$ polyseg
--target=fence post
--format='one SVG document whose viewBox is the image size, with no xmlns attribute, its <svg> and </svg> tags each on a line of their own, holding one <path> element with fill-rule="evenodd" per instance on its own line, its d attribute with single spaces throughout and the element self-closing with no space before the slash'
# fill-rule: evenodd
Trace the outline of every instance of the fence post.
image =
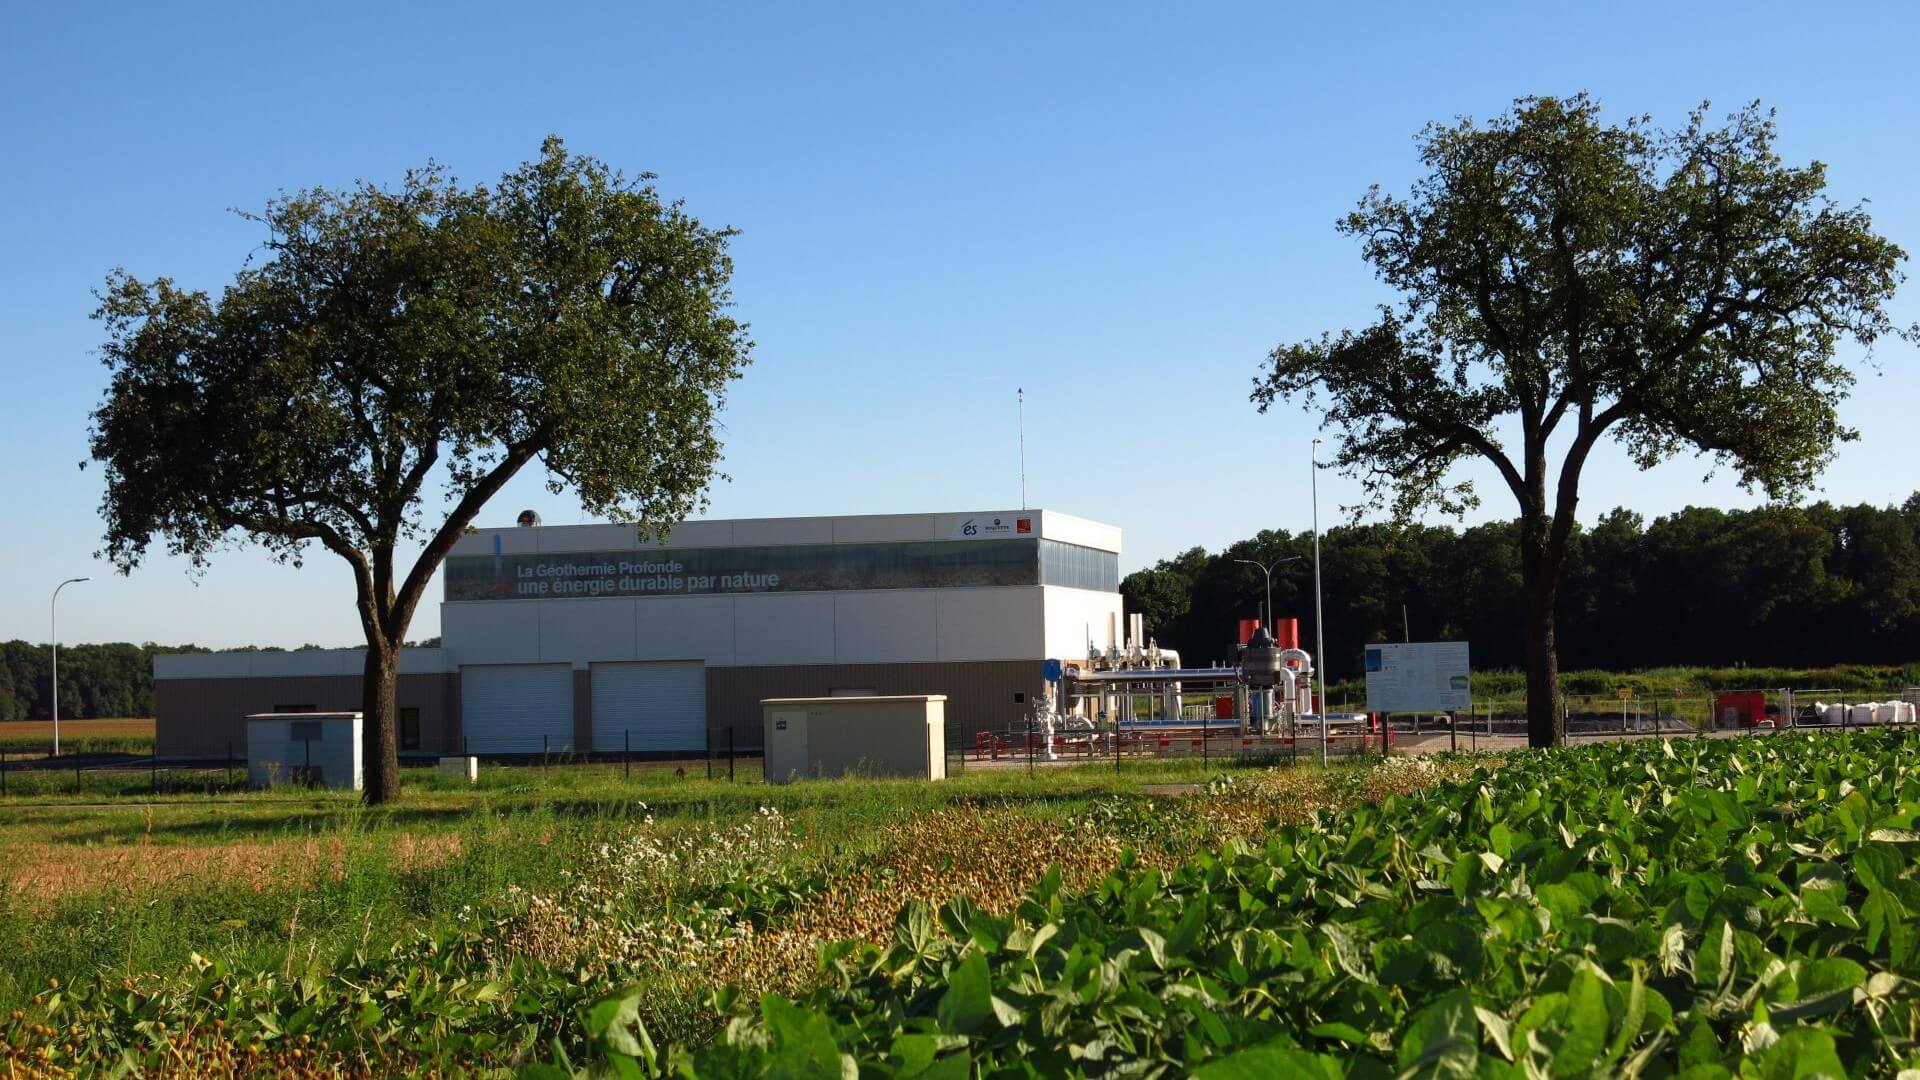
<svg viewBox="0 0 1920 1080">
<path fill-rule="evenodd" d="M 713 768 L 713 729 L 710 725 L 705 728 L 705 739 L 704 754 L 706 765 L 707 780 L 712 781 L 714 773 Z"/>
<path fill-rule="evenodd" d="M 157 754 L 150 757 L 150 795 L 157 795 Z"/>
<path fill-rule="evenodd" d="M 623 729 L 623 779 L 630 780 L 631 775 L 630 764 L 630 755 L 631 751 L 630 740 L 630 729 Z"/>
<path fill-rule="evenodd" d="M 1449 712 L 1449 737 L 1450 751 L 1457 752 L 1457 712 Z"/>
<path fill-rule="evenodd" d="M 736 729 L 731 724 L 728 728 L 728 776 L 729 782 L 733 782 L 735 778 L 735 747 L 736 743 L 735 736 Z"/>
<path fill-rule="evenodd" d="M 231 787 L 233 780 L 234 756 L 232 740 L 227 741 L 227 784 Z"/>
</svg>

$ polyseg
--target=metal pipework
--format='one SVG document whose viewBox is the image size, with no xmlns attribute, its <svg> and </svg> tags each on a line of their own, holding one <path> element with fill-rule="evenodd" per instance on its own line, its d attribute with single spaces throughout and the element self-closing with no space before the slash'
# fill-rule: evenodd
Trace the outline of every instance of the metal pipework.
<svg viewBox="0 0 1920 1080">
<path fill-rule="evenodd" d="M 1155 683 L 1171 681 L 1202 681 L 1237 682 L 1242 674 L 1239 668 L 1178 669 L 1174 668 L 1135 668 L 1097 671 L 1067 671 L 1062 681 L 1066 683 Z"/>
<path fill-rule="evenodd" d="M 1264 626 L 1256 629 L 1247 644 L 1241 659 L 1240 670 L 1246 685 L 1262 688 L 1270 688 L 1278 684 L 1282 678 L 1288 677 L 1282 649 Z"/>
</svg>

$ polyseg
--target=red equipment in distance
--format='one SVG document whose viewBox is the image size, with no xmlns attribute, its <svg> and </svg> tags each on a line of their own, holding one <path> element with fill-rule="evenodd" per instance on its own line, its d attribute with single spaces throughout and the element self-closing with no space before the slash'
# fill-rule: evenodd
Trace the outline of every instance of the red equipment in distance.
<svg viewBox="0 0 1920 1080">
<path fill-rule="evenodd" d="M 1276 620 L 1272 631 L 1276 646 L 1281 649 L 1299 649 L 1299 626 L 1297 618 L 1284 618 Z M 1238 643 L 1242 646 L 1246 646 L 1254 631 L 1262 624 L 1256 619 L 1240 619 L 1238 625 Z"/>
</svg>

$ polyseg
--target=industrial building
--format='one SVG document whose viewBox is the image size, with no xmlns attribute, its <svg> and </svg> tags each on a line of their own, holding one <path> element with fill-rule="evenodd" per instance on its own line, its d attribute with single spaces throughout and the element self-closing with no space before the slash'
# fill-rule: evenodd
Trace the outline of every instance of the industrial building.
<svg viewBox="0 0 1920 1080">
<path fill-rule="evenodd" d="M 1042 660 L 1079 658 L 1120 645 L 1119 529 L 1046 509 L 1001 512 L 687 521 L 645 544 L 631 525 L 537 525 L 474 530 L 457 544 L 442 570 L 441 646 L 403 651 L 397 690 L 401 754 L 698 753 L 731 728 L 740 746 L 759 745 L 763 699 L 874 695 L 945 695 L 947 724 L 1002 727 L 1022 722 L 1043 690 Z M 154 659 L 157 754 L 170 758 L 215 758 L 244 749 L 248 714 L 359 709 L 362 653 L 340 650 L 160 655 Z"/>
</svg>

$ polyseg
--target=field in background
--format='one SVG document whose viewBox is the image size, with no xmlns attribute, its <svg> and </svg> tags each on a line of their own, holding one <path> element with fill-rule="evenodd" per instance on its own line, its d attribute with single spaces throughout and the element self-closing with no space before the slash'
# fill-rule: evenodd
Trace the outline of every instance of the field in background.
<svg viewBox="0 0 1920 1080">
<path fill-rule="evenodd" d="M 152 718 L 98 718 L 94 719 L 63 719 L 60 723 L 61 749 L 63 754 L 98 754 L 117 753 L 147 755 L 153 753 L 155 722 Z M 18 720 L 0 722 L 0 755 L 10 759 L 42 757 L 51 751 L 53 726 L 50 720 Z"/>
</svg>

